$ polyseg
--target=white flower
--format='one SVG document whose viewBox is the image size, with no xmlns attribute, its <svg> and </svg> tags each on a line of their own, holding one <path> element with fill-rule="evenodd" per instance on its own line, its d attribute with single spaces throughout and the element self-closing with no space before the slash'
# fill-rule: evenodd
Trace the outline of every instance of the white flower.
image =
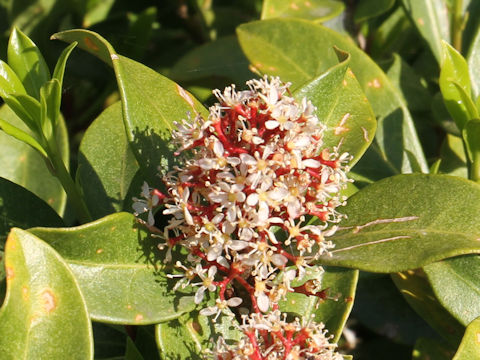
<svg viewBox="0 0 480 360">
<path fill-rule="evenodd" d="M 217 266 L 212 266 L 208 269 L 208 273 L 209 274 L 205 275 L 206 269 L 202 269 L 201 264 L 197 264 L 196 271 L 197 275 L 201 278 L 202 282 L 191 285 L 201 285 L 197 291 L 194 298 L 194 303 L 199 304 L 203 299 L 204 293 L 207 289 L 211 292 L 216 291 L 216 286 L 217 285 L 213 284 L 215 275 L 217 271 Z"/>
<path fill-rule="evenodd" d="M 152 195 L 152 190 L 145 181 L 142 187 L 141 195 L 142 195 L 144 199 L 133 198 L 134 202 L 132 206 L 136 216 L 143 213 L 148 212 L 148 219 L 147 221 L 148 225 L 153 226 L 155 222 L 152 210 L 159 204 L 159 198 L 156 194 Z"/>
</svg>

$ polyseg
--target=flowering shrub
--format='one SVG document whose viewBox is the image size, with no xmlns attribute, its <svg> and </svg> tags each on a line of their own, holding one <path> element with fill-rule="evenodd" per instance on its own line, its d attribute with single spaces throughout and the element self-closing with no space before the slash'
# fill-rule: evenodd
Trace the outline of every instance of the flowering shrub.
<svg viewBox="0 0 480 360">
<path fill-rule="evenodd" d="M 0 359 L 326 360 L 357 359 L 471 360 L 480 358 L 478 339 L 480 331 L 479 273 L 480 145 L 479 4 L 473 1 L 276 0 L 159 2 L 147 8 L 146 2 L 94 1 L 73 3 L 0 1 L 0 47 L 7 56 L 0 65 Z M 51 38 L 69 43 L 52 64 L 61 42 L 46 43 L 52 28 L 64 29 L 75 26 L 84 28 L 56 33 Z M 93 26 L 113 42 L 89 30 Z M 91 54 L 105 63 L 92 62 Z"/>
</svg>

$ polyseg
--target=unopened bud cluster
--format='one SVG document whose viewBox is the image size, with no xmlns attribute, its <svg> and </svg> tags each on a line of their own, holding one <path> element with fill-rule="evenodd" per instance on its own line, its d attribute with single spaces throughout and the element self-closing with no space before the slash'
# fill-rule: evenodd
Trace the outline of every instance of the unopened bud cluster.
<svg viewBox="0 0 480 360">
<path fill-rule="evenodd" d="M 289 95 L 287 87 L 277 78 L 247 81 L 248 90 L 238 92 L 233 85 L 222 91 L 213 91 L 219 102 L 211 108 L 208 120 L 198 115 L 193 119 L 176 124 L 178 129 L 173 136 L 180 147 L 178 153 L 186 152 L 184 164 L 162 178 L 168 191 L 163 193 L 144 184 L 142 193 L 143 199 L 135 199 L 134 208 L 137 214 L 148 212 L 147 225 L 161 234 L 165 242 L 159 246 L 166 249 L 166 261 L 172 261 L 172 248 L 179 246 L 188 249 L 187 262 L 175 264 L 182 274 L 169 276 L 179 278 L 176 287 L 196 286 L 195 303 L 201 303 L 207 291 L 216 294 L 216 305 L 202 309 L 201 314 L 218 316 L 224 308 L 239 306 L 243 300 L 235 294 L 233 285 L 243 288 L 249 296 L 248 301 L 257 317 L 276 309 L 278 301 L 297 289 L 291 286 L 294 280 L 301 280 L 314 260 L 334 246 L 329 240 L 342 216 L 335 209 L 346 201 L 339 193 L 346 187 L 349 155 L 339 153 L 337 148 L 327 149 L 322 141 L 325 128 L 315 116 L 312 104 L 304 98 L 300 103 Z M 153 214 L 158 206 L 163 208 L 163 214 L 172 216 L 162 231 L 156 228 Z M 278 359 L 268 357 L 233 357 L 237 359 Z M 297 359 L 310 358 L 308 345 L 302 357 L 290 357 Z M 305 334 L 292 324 L 295 333 Z M 278 319 L 277 325 L 287 323 Z"/>
</svg>

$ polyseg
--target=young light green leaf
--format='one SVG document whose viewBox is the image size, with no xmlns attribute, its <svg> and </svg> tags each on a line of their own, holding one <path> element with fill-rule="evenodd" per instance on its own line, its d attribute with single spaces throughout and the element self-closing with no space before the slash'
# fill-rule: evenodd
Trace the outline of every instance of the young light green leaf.
<svg viewBox="0 0 480 360">
<path fill-rule="evenodd" d="M 40 119 L 40 104 L 33 98 L 27 95 L 21 95 L 17 96 L 13 95 L 6 95 L 3 99 L 10 109 L 14 111 L 15 113 L 24 123 L 31 131 L 35 135 L 41 134 Z M 29 105 L 35 105 L 35 101 L 38 108 Z M 34 102 L 29 102 L 31 98 Z"/>
<path fill-rule="evenodd" d="M 466 330 L 463 338 L 461 344 L 452 360 L 474 360 L 480 358 L 480 343 L 479 339 L 480 329 L 480 318 L 477 318 L 469 324 Z"/>
<path fill-rule="evenodd" d="M 20 129 L 1 119 L 0 120 L 0 129 L 4 131 L 7 134 L 29 145 L 40 153 L 46 159 L 48 158 L 47 154 L 42 146 L 30 135 L 24 131 Z"/>
<path fill-rule="evenodd" d="M 470 98 L 471 90 L 471 86 L 468 67 L 467 63 L 460 53 L 459 53 L 447 43 L 443 41 L 443 59 L 441 67 L 439 83 L 444 102 L 447 109 L 459 128 L 462 129 L 466 122 L 472 118 L 469 113 L 467 106 L 464 102 L 465 95 Z M 459 88 L 463 89 L 463 93 L 459 93 Z"/>
<path fill-rule="evenodd" d="M 470 48 L 467 58 L 468 67 L 472 85 L 472 90 L 475 98 L 478 98 L 480 95 L 480 26 L 478 29 Z"/>
<path fill-rule="evenodd" d="M 341 1 L 333 0 L 315 0 L 303 2 L 299 2 L 291 0 L 265 0 L 263 3 L 261 18 L 262 20 L 266 19 L 284 17 L 289 17 L 300 18 L 322 22 L 329 20 L 339 15 L 344 10 L 345 6 Z"/>
<path fill-rule="evenodd" d="M 64 225 L 62 220 L 50 206 L 45 202 L 26 189 L 18 185 L 3 178 L 0 178 L 0 216 L 2 220 L 0 223 L 0 239 L 5 239 L 9 231 L 13 227 L 17 227 L 25 229 L 35 226 L 47 226 L 58 227 Z"/>
<path fill-rule="evenodd" d="M 91 318 L 97 321 L 135 325 L 156 323 L 176 318 L 186 312 L 192 311 L 196 306 L 189 292 L 173 291 L 174 281 L 165 277 L 169 271 L 163 263 L 164 254 L 158 251 L 158 239 L 149 237 L 137 224 L 134 216 L 127 213 L 117 213 L 88 224 L 73 228 L 60 228 L 56 229 L 42 228 L 31 229 L 30 231 L 38 236 L 55 248 L 69 264 L 79 283 L 86 300 Z"/>
<path fill-rule="evenodd" d="M 71 53 L 78 43 L 77 42 L 73 42 L 73 43 L 66 47 L 62 52 L 56 63 L 52 78 L 57 79 L 59 83 L 59 84 L 61 90 L 63 85 L 63 80 L 66 64 L 67 61 Z"/>
<path fill-rule="evenodd" d="M 377 17 L 383 14 L 392 8 L 395 3 L 395 0 L 361 0 L 355 5 L 354 22 L 359 23 L 365 21 L 372 18 Z"/>
<path fill-rule="evenodd" d="M 332 48 L 336 46 L 351 54 L 350 67 L 357 78 L 378 119 L 375 147 L 366 154 L 377 150 L 375 169 L 384 168 L 391 174 L 415 171 L 428 172 L 428 167 L 410 115 L 402 96 L 377 65 L 348 39 L 333 31 L 318 24 L 298 19 L 273 19 L 243 24 L 237 28 L 240 44 L 252 64 L 258 71 L 280 76 L 283 81 L 293 82 L 293 90 L 317 77 L 339 62 Z M 362 165 L 361 161 L 356 166 L 366 172 L 371 168 L 371 164 Z M 374 176 L 370 170 L 368 176 Z"/>
<path fill-rule="evenodd" d="M 42 133 L 49 142 L 55 134 L 54 130 L 57 126 L 60 114 L 61 96 L 61 91 L 59 81 L 56 79 L 52 79 L 43 85 L 40 90 L 41 117 Z"/>
<path fill-rule="evenodd" d="M 45 201 L 56 210 L 58 214 L 63 214 L 66 202 L 66 196 L 61 185 L 56 177 L 51 174 L 45 163 L 44 157 L 39 154 L 38 151 L 1 131 L 0 132 L 0 171 L 0 176 L 20 185 L 24 187 Z M 69 152 L 68 137 L 65 124 L 63 118 L 59 123 L 57 134 L 57 141 L 61 150 L 64 163 L 69 163 Z M 10 124 L 28 133 L 30 132 L 25 125 L 7 105 L 0 107 L 0 118 L 6 121 Z"/>
<path fill-rule="evenodd" d="M 480 257 L 476 255 L 471 255 L 446 260 L 431 264 L 424 267 L 424 270 L 427 275 L 434 292 L 440 303 L 461 323 L 466 326 L 477 317 L 480 317 L 480 305 L 478 301 L 480 294 L 480 281 L 477 275 L 480 270 Z"/>
<path fill-rule="evenodd" d="M 19 94 L 25 95 L 26 91 L 21 81 L 15 73 L 8 64 L 0 60 L 0 97 L 4 98 L 6 96 L 12 94 L 17 95 L 21 95 Z"/>
<path fill-rule="evenodd" d="M 18 76 L 22 82 L 28 94 L 38 99 L 40 95 L 40 89 L 44 83 L 50 80 L 50 73 L 47 65 L 43 57 L 34 42 L 23 33 L 19 29 L 15 27 L 12 32 L 10 37 L 7 54 L 8 56 L 8 63 Z"/>
<path fill-rule="evenodd" d="M 83 195 L 91 214 L 95 219 L 125 209 L 130 200 L 127 195 L 133 179 L 139 168 L 137 162 L 128 142 L 123 122 L 121 103 L 117 102 L 106 109 L 88 128 L 83 136 L 79 151 L 77 172 L 76 176 L 78 184 L 82 190 Z M 141 183 L 136 190 L 136 196 L 140 191 Z"/>
<path fill-rule="evenodd" d="M 463 129 L 463 139 L 465 143 L 465 147 L 471 164 L 470 167 L 470 178 L 475 181 L 480 181 L 480 119 L 476 118 L 468 121 L 465 125 Z"/>
<path fill-rule="evenodd" d="M 349 217 L 342 221 L 340 230 L 330 238 L 337 247 L 319 259 L 321 264 L 355 268 L 362 270 L 376 272 L 394 272 L 417 268 L 442 259 L 464 254 L 480 253 L 480 243 L 477 238 L 480 231 L 480 224 L 474 220 L 480 210 L 480 185 L 464 179 L 441 175 L 431 175 L 414 174 L 396 176 L 379 181 L 361 190 L 348 199 L 348 203 L 341 211 Z"/>
<path fill-rule="evenodd" d="M 323 322 L 330 335 L 333 335 L 332 342 L 336 343 L 339 339 L 354 303 L 355 293 L 358 276 L 358 271 L 338 268 L 325 267 L 325 272 L 314 273 L 310 277 L 308 270 L 301 284 L 296 284 L 291 286 L 303 285 L 308 282 L 310 283 L 314 280 L 319 280 L 324 293 L 313 296 L 309 296 L 299 293 L 288 293 L 286 300 L 279 303 L 280 310 L 303 319 L 308 319 L 313 316 L 314 321 Z M 327 299 L 321 299 L 324 294 Z"/>
<path fill-rule="evenodd" d="M 52 248 L 36 237 L 25 231 L 14 228 L 9 235 L 5 248 L 5 263 L 7 275 L 7 291 L 5 302 L 0 310 L 0 351 L 4 360 L 25 359 L 93 359 L 93 342 L 91 325 L 83 296 L 75 279 L 67 264 Z"/>
<path fill-rule="evenodd" d="M 442 40 L 448 42 L 450 41 L 450 28 L 447 4 L 444 0 L 424 0 L 420 1 L 416 0 L 402 0 L 402 3 L 406 11 L 409 15 L 413 23 L 421 35 L 426 41 L 438 62 L 441 63 L 442 59 Z"/>
<path fill-rule="evenodd" d="M 93 54 L 114 68 L 122 100 L 124 121 L 128 138 L 141 168 L 144 172 L 146 180 L 153 184 L 160 185 L 157 174 L 159 165 L 163 171 L 171 168 L 174 162 L 173 149 L 171 142 L 171 133 L 174 127 L 172 123 L 199 114 L 206 118 L 208 114 L 207 110 L 192 96 L 177 84 L 157 73 L 146 66 L 117 54 L 111 45 L 104 39 L 97 34 L 87 30 L 71 30 L 56 34 L 52 37 L 69 42 L 78 41 L 79 47 Z"/>
<path fill-rule="evenodd" d="M 316 115 L 327 128 L 324 137 L 325 146 L 333 148 L 341 144 L 340 151 L 349 153 L 353 158 L 350 165 L 356 164 L 373 140 L 376 127 L 376 118 L 352 71 L 347 69 L 350 61 L 350 55 L 337 50 L 342 58 L 342 62 L 334 66 L 318 77 L 295 91 L 294 96 L 300 100 L 305 97 L 317 108 Z"/>
</svg>

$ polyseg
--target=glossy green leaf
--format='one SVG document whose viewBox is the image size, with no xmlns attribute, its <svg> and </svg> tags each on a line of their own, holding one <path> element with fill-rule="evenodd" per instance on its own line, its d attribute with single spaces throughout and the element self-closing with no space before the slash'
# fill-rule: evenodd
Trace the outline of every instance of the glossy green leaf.
<svg viewBox="0 0 480 360">
<path fill-rule="evenodd" d="M 13 94 L 18 95 L 22 94 L 26 94 L 26 91 L 21 81 L 15 73 L 8 64 L 0 60 L 0 97 L 5 97 L 6 95 Z"/>
<path fill-rule="evenodd" d="M 66 263 L 52 248 L 36 237 L 25 231 L 18 229 L 13 229 L 8 238 L 5 249 L 5 263 L 7 275 L 7 291 L 5 302 L 0 310 L 0 351 L 4 360 L 28 359 L 76 359 L 80 360 L 93 359 L 93 346 L 91 324 L 89 320 L 85 302 L 79 287 L 72 273 Z"/>
<path fill-rule="evenodd" d="M 293 90 L 319 76 L 329 68 L 339 63 L 333 48 L 335 46 L 351 54 L 350 67 L 357 78 L 378 119 L 376 141 L 367 152 L 377 152 L 375 168 L 386 168 L 389 174 L 416 171 L 429 172 L 412 120 L 402 96 L 377 65 L 348 39 L 333 31 L 318 24 L 296 19 L 273 19 L 241 25 L 237 30 L 241 46 L 252 64 L 261 72 L 280 76 L 283 81 L 293 82 Z M 362 167 L 362 171 L 371 166 L 371 164 L 362 165 L 362 161 L 355 166 Z M 368 175 L 374 176 L 371 170 Z"/>
<path fill-rule="evenodd" d="M 87 28 L 106 19 L 111 9 L 115 3 L 115 0 L 89 0 L 87 4 L 86 12 L 83 21 L 83 27 Z"/>
<path fill-rule="evenodd" d="M 60 89 L 62 89 L 63 84 L 63 80 L 66 64 L 67 61 L 71 53 L 78 43 L 74 42 L 68 46 L 63 50 L 58 59 L 53 73 L 52 78 L 58 80 Z"/>
<path fill-rule="evenodd" d="M 171 132 L 174 127 L 172 122 L 181 120 L 199 113 L 205 117 L 209 114 L 202 105 L 180 86 L 149 68 L 141 64 L 117 54 L 109 43 L 97 34 L 84 30 L 73 30 L 55 34 L 54 38 L 69 42 L 78 41 L 79 47 L 90 52 L 109 64 L 113 65 L 122 100 L 124 120 L 128 138 L 141 168 L 145 174 L 145 178 L 153 184 L 160 183 L 157 174 L 159 165 L 163 170 L 171 169 L 173 162 L 173 148 L 171 142 Z"/>
<path fill-rule="evenodd" d="M 466 326 L 477 317 L 480 317 L 480 304 L 478 300 L 480 295 L 480 280 L 478 276 L 480 269 L 480 257 L 475 255 L 469 255 L 445 260 L 425 266 L 424 270 L 439 301 L 459 322 Z"/>
<path fill-rule="evenodd" d="M 123 122 L 121 104 L 118 102 L 108 108 L 89 126 L 82 139 L 78 161 L 77 181 L 81 188 L 86 202 L 92 216 L 98 218 L 125 209 L 124 202 L 131 203 L 126 197 L 133 178 L 138 169 L 138 165 L 128 142 Z M 139 186 L 137 193 L 141 192 Z"/>
<path fill-rule="evenodd" d="M 362 270 L 376 272 L 394 272 L 417 268 L 442 259 L 464 254 L 480 253 L 480 243 L 477 238 L 480 231 L 480 224 L 475 220 L 480 209 L 480 185 L 464 179 L 440 175 L 411 174 L 413 175 L 401 175 L 381 180 L 361 190 L 348 199 L 347 205 L 340 211 L 349 217 L 340 223 L 341 229 L 330 238 L 337 247 L 319 259 L 321 264 L 355 268 Z"/>
<path fill-rule="evenodd" d="M 469 158 L 471 163 L 470 176 L 472 180 L 476 181 L 480 180 L 480 119 L 473 119 L 468 121 L 465 125 L 463 129 L 463 139 L 465 143 L 465 147 Z"/>
<path fill-rule="evenodd" d="M 50 80 L 50 73 L 46 63 L 35 43 L 17 28 L 15 27 L 11 34 L 8 47 L 8 63 L 18 76 L 22 82 L 28 94 L 38 99 L 40 94 L 40 89 L 44 83 Z"/>
<path fill-rule="evenodd" d="M 432 339 L 426 338 L 419 338 L 415 345 L 412 355 L 412 360 L 450 360 L 454 354 L 451 349 L 447 347 L 443 344 L 438 341 Z"/>
<path fill-rule="evenodd" d="M 3 99 L 8 106 L 25 124 L 29 128 L 33 134 L 41 134 L 41 110 L 40 103 L 35 99 L 27 95 L 6 95 Z"/>
<path fill-rule="evenodd" d="M 468 178 L 468 170 L 466 164 L 466 157 L 464 145 L 462 138 L 453 135 L 447 134 L 443 144 L 440 151 L 440 157 L 441 161 L 439 171 L 441 173 L 459 177 Z"/>
<path fill-rule="evenodd" d="M 60 183 L 49 171 L 42 156 L 35 150 L 28 145 L 23 143 L 1 131 L 0 134 L 0 176 L 20 185 L 24 187 L 45 201 L 57 211 L 57 213 L 62 214 L 66 203 L 66 196 Z M 63 157 L 65 163 L 68 163 L 69 151 L 68 138 L 65 125 L 62 119 L 57 132 L 57 138 Z M 6 121 L 10 124 L 24 131 L 29 132 L 23 123 L 7 106 L 0 107 L 0 118 Z"/>
<path fill-rule="evenodd" d="M 0 119 L 0 129 L 4 131 L 7 134 L 22 142 L 26 143 L 39 152 L 43 157 L 47 158 L 47 154 L 42 146 L 32 136 L 20 129 L 16 127 L 11 125 L 5 121 Z"/>
<path fill-rule="evenodd" d="M 345 6 L 341 1 L 333 0 L 313 0 L 309 1 L 281 0 L 264 0 L 263 5 L 261 19 L 279 18 L 287 17 L 302 18 L 308 20 L 314 20 L 320 22 L 326 21 L 335 17 L 342 13 L 345 7 Z"/>
<path fill-rule="evenodd" d="M 136 225 L 134 216 L 127 213 L 118 213 L 79 227 L 54 229 L 42 228 L 31 229 L 30 231 L 43 239 L 58 251 L 70 266 L 78 281 L 85 297 L 91 318 L 101 322 L 128 324 L 149 324 L 176 318 L 182 314 L 195 308 L 193 297 L 173 290 L 174 283 L 166 278 L 166 267 L 162 264 L 163 257 L 157 248 L 158 240 L 147 236 L 146 232 Z"/>
<path fill-rule="evenodd" d="M 57 126 L 60 115 L 61 95 L 61 91 L 58 80 L 54 79 L 47 82 L 42 86 L 40 90 L 41 116 L 42 132 L 46 139 L 49 140 L 54 136 L 54 130 Z"/>
<path fill-rule="evenodd" d="M 467 61 L 468 65 L 469 73 L 471 80 L 472 90 L 476 99 L 480 96 L 480 27 L 479 27 L 471 46 L 467 57 Z"/>
<path fill-rule="evenodd" d="M 63 226 L 63 221 L 49 205 L 29 191 L 20 186 L 0 177 L 0 216 L 2 220 L 0 223 L 0 239 L 5 239 L 11 227 L 17 227 L 25 229 L 35 226 L 47 226 L 56 227 Z"/>
<path fill-rule="evenodd" d="M 450 40 L 450 28 L 447 5 L 444 0 L 424 0 L 420 1 L 416 0 L 402 0 L 402 3 L 417 29 L 428 45 L 440 64 L 442 60 L 442 40 L 449 42 Z"/>
<path fill-rule="evenodd" d="M 316 114 L 320 121 L 328 127 L 323 138 L 325 145 L 333 148 L 341 143 L 340 150 L 353 156 L 352 165 L 357 162 L 373 140 L 376 127 L 376 120 L 371 108 L 353 73 L 347 70 L 350 60 L 350 56 L 337 50 L 342 58 L 342 62 L 333 67 L 323 74 L 295 91 L 294 96 L 300 100 L 304 98 L 308 98 L 317 109 Z"/>
<path fill-rule="evenodd" d="M 395 0 L 360 0 L 355 8 L 354 19 L 357 23 L 379 16 L 383 14 L 392 8 L 395 3 Z"/>
<path fill-rule="evenodd" d="M 358 276 L 358 270 L 351 270 L 326 267 L 325 272 L 313 277 L 309 277 L 307 273 L 303 282 L 313 279 L 321 280 L 321 288 L 325 290 L 326 299 L 322 299 L 317 296 L 308 296 L 298 293 L 289 293 L 286 300 L 279 303 L 281 312 L 286 312 L 298 317 L 307 319 L 314 315 L 314 321 L 323 322 L 330 335 L 334 336 L 331 342 L 337 342 L 339 339 L 354 303 L 355 293 Z"/>
<path fill-rule="evenodd" d="M 477 318 L 470 323 L 466 329 L 465 334 L 459 347 L 455 355 L 452 360 L 474 360 L 480 358 L 480 343 L 479 339 L 480 333 L 480 318 Z"/>
<path fill-rule="evenodd" d="M 421 269 L 413 270 L 400 273 L 391 274 L 392 279 L 404 298 L 415 311 L 435 330 L 447 341 L 450 346 L 457 347 L 464 332 L 464 327 L 452 316 L 445 309 L 436 298 L 426 276 Z"/>
<path fill-rule="evenodd" d="M 161 360 L 179 359 L 200 360 L 204 359 L 204 350 L 211 348 L 215 344 L 218 337 L 221 336 L 230 344 L 241 339 L 243 335 L 237 328 L 238 324 L 234 318 L 221 314 L 215 323 L 212 322 L 212 317 L 206 317 L 195 312 L 181 317 L 172 321 L 161 323 L 156 326 L 156 339 L 160 354 Z"/>
<path fill-rule="evenodd" d="M 447 109 L 455 121 L 460 130 L 462 129 L 466 122 L 472 118 L 469 114 L 467 106 L 464 102 L 464 95 L 459 90 L 460 87 L 466 95 L 470 97 L 471 91 L 471 86 L 468 67 L 467 63 L 460 53 L 448 44 L 444 42 L 443 58 L 440 75 L 439 83 L 442 95 Z"/>
</svg>

